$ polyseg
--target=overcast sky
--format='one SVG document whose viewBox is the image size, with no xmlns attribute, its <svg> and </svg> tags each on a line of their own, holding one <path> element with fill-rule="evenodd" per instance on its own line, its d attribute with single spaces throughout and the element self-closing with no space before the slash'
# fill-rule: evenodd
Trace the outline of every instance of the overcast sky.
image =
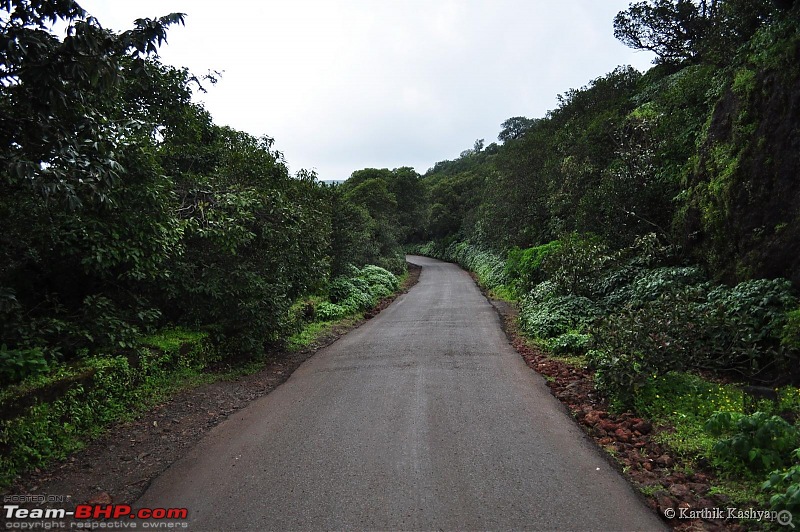
<svg viewBox="0 0 800 532">
<path fill-rule="evenodd" d="M 202 74 L 215 70 L 224 72 L 220 82 L 199 97 L 218 124 L 277 139 L 274 147 L 283 152 L 293 173 L 302 168 L 315 169 L 321 179 L 343 179 L 360 168 L 413 166 L 422 174 L 437 161 L 455 158 L 481 137 L 488 144 L 496 140 L 502 121 L 513 116 L 540 117 L 557 105 L 556 96 L 626 64 L 646 71 L 653 55 L 628 49 L 614 38 L 612 23 L 615 13 L 628 7 L 629 0 L 217 0 L 78 0 L 104 27 L 120 31 L 131 28 L 134 19 L 184 11 L 187 26 L 171 28 L 161 61 Z"/>
</svg>

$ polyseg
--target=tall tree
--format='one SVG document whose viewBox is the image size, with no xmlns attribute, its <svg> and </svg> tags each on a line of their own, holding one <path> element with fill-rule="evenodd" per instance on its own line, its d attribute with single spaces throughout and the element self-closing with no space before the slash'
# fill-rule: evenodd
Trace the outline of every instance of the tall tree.
<svg viewBox="0 0 800 532">
<path fill-rule="evenodd" d="M 617 14 L 614 21 L 614 35 L 623 43 L 635 49 L 652 51 L 657 55 L 656 63 L 680 63 L 684 61 L 697 62 L 704 60 L 724 63 L 729 57 L 731 52 L 746 42 L 760 26 L 771 18 L 774 5 L 768 0 L 646 0 L 633 3 L 628 9 Z"/>
</svg>

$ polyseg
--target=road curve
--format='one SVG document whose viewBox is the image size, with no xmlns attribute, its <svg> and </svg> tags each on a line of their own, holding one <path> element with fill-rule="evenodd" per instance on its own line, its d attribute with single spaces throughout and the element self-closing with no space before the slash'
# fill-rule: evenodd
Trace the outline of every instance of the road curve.
<svg viewBox="0 0 800 532">
<path fill-rule="evenodd" d="M 424 267 L 418 284 L 377 316 L 305 362 L 284 385 L 238 412 L 218 426 L 187 455 L 154 481 L 135 507 L 188 508 L 191 530 L 338 530 L 342 529 L 419 530 L 653 530 L 665 527 L 599 453 L 550 394 L 541 377 L 528 369 L 506 340 L 495 311 L 465 272 L 454 265 L 412 255 L 409 260 Z"/>
</svg>

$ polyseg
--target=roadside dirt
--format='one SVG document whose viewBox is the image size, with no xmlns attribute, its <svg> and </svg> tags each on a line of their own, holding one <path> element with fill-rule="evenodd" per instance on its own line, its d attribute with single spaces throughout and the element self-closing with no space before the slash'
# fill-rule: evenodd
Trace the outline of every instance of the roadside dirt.
<svg viewBox="0 0 800 532">
<path fill-rule="evenodd" d="M 487 297 L 500 314 L 503 327 L 511 344 L 520 354 L 530 368 L 544 376 L 552 394 L 564 404 L 570 413 L 596 443 L 607 451 L 620 472 L 635 486 L 649 495 L 645 497 L 647 504 L 675 530 L 688 531 L 741 531 L 753 529 L 729 520 L 719 519 L 665 519 L 665 513 L 680 516 L 682 508 L 685 515 L 700 515 L 703 509 L 709 510 L 731 506 L 726 496 L 710 493 L 714 478 L 711 472 L 698 471 L 696 465 L 694 469 L 653 439 L 653 435 L 671 427 L 655 427 L 648 421 L 628 413 L 615 414 L 609 411 L 608 406 L 595 391 L 590 371 L 574 367 L 550 357 L 519 334 L 517 328 L 518 311 L 512 304 Z"/>
<path fill-rule="evenodd" d="M 347 326 L 339 326 L 302 351 L 291 353 L 281 352 L 272 354 L 264 368 L 255 374 L 217 382 L 182 392 L 166 402 L 147 412 L 134 421 L 111 427 L 102 437 L 87 444 L 86 448 L 76 453 L 65 461 L 20 477 L 6 492 L 7 494 L 65 496 L 67 501 L 61 507 L 68 510 L 79 504 L 130 504 L 138 499 L 152 481 L 189 450 L 212 428 L 256 399 L 269 393 L 287 380 L 294 370 L 319 350 L 333 343 L 340 337 L 375 316 L 401 294 L 407 292 L 419 279 L 421 267 L 408 263 L 409 275 L 400 290 L 395 296 L 382 300 L 357 323 Z"/>
</svg>

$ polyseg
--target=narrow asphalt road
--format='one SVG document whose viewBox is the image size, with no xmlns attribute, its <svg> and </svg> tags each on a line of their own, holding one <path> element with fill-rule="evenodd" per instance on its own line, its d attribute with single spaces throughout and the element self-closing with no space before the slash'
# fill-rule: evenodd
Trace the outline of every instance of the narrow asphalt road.
<svg viewBox="0 0 800 532">
<path fill-rule="evenodd" d="M 542 379 L 528 368 L 507 342 L 495 312 L 466 273 L 457 266 L 414 255 L 408 259 L 424 267 L 418 285 L 377 316 L 304 363 L 285 384 L 217 426 L 198 446 L 154 482 L 135 507 L 188 508 L 192 530 L 312 530 L 369 529 L 392 530 L 655 530 L 664 528 L 552 397 Z"/>
</svg>

